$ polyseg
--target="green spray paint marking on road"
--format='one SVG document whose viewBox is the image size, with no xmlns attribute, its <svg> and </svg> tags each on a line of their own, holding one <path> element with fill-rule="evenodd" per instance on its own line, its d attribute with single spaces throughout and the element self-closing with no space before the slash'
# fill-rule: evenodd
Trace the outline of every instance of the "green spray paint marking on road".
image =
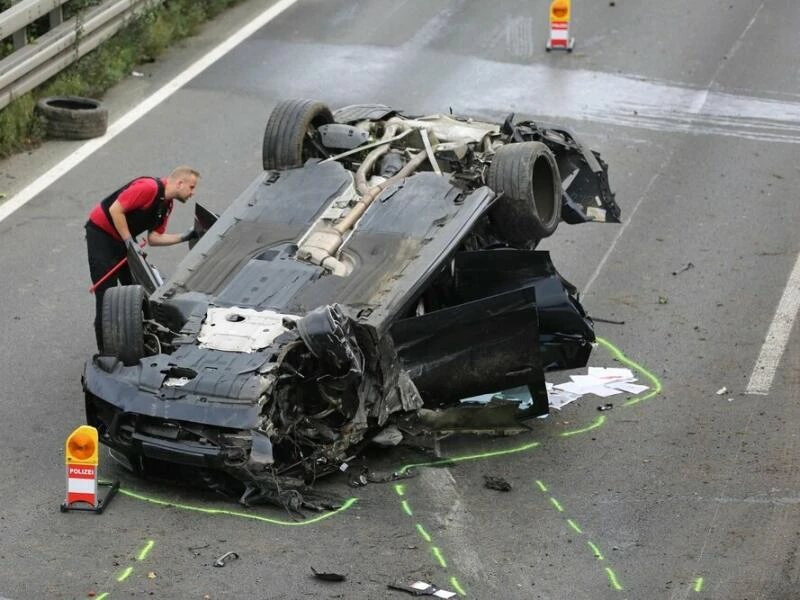
<svg viewBox="0 0 800 600">
<path fill-rule="evenodd" d="M 605 570 L 611 583 L 615 590 L 622 591 L 623 587 L 619 583 L 617 579 L 616 575 L 612 569 L 607 566 Z"/>
<path fill-rule="evenodd" d="M 432 547 L 432 551 L 437 560 L 442 569 L 447 569 L 447 564 L 441 551 L 439 548 L 434 546 Z"/>
<path fill-rule="evenodd" d="M 148 540 L 142 549 L 136 554 L 136 560 L 140 562 L 145 560 L 156 543 L 152 540 Z M 116 577 L 116 581 L 120 583 L 128 579 L 133 574 L 134 570 L 134 566 L 128 566 Z M 108 592 L 104 592 L 97 596 L 95 600 L 103 600 L 109 597 L 110 593 Z"/>
<path fill-rule="evenodd" d="M 430 543 L 432 539 L 430 535 L 425 529 L 423 525 L 417 522 L 416 526 L 417 530 L 420 534 L 423 539 L 427 542 Z"/>
<path fill-rule="evenodd" d="M 573 530 L 575 530 L 578 534 L 583 533 L 583 532 L 579 526 L 571 519 L 567 519 L 567 522 Z"/>
<path fill-rule="evenodd" d="M 137 560 L 142 561 L 146 558 L 150 551 L 154 547 L 154 542 L 150 539 L 146 544 L 144 548 L 141 550 L 137 556 Z"/>
<path fill-rule="evenodd" d="M 598 560 L 602 561 L 604 560 L 604 556 L 603 555 L 599 549 L 592 541 L 588 541 L 587 543 L 592 550 L 595 556 Z"/>
<path fill-rule="evenodd" d="M 624 590 L 619 582 L 617 576 L 611 568 L 606 567 L 605 572 L 612 587 L 618 591 Z M 595 558 L 599 561 L 605 560 L 598 546 L 589 539 L 587 543 Z M 566 523 L 576 532 L 582 535 L 584 530 L 571 518 L 565 518 Z M 558 512 L 563 513 L 565 512 L 563 505 L 554 497 L 550 495 L 549 500 Z M 540 480 L 534 480 L 537 486 L 541 492 L 546 493 L 549 491 L 547 486 Z"/>
<path fill-rule="evenodd" d="M 127 496 L 153 504 L 170 507 L 182 510 L 197 512 L 210 515 L 219 515 L 254 520 L 274 525 L 293 526 L 308 526 L 330 518 L 348 509 L 359 500 L 355 497 L 351 498 L 344 502 L 342 506 L 330 512 L 299 522 L 281 520 L 243 512 L 224 509 L 219 509 L 205 508 L 152 498 L 120 487 L 119 492 Z"/>
<path fill-rule="evenodd" d="M 702 577 L 698 577 L 695 582 L 694 584 L 693 591 L 698 593 L 703 591 L 704 583 L 704 578 Z"/>
<path fill-rule="evenodd" d="M 450 584 L 457 593 L 462 596 L 466 596 L 466 591 L 461 587 L 460 583 L 457 578 L 454 576 L 450 578 Z"/>
<path fill-rule="evenodd" d="M 431 462 L 421 463 L 416 463 L 403 466 L 399 471 L 402 475 L 413 469 L 423 467 L 435 467 L 469 461 L 479 460 L 523 452 L 539 446 L 540 442 L 531 442 L 515 448 L 508 449 L 475 454 L 457 457 L 447 458 Z"/>
<path fill-rule="evenodd" d="M 421 523 L 416 523 L 415 527 L 419 535 L 428 545 L 431 552 L 440 568 L 446 571 L 448 567 L 444 554 L 439 547 L 433 544 L 433 540 L 430 534 Z M 458 581 L 455 576 L 450 576 L 450 583 L 459 595 L 466 596 L 466 593 Z M 401 499 L 401 505 L 404 512 L 409 516 L 413 516 L 413 511 L 409 502 L 407 499 Z M 395 492 L 402 498 L 405 494 L 405 487 L 401 485 L 395 485 Z"/>
<path fill-rule="evenodd" d="M 628 406 L 642 402 L 652 398 L 661 393 L 663 388 L 659 379 L 642 366 L 627 357 L 622 351 L 605 339 L 597 337 L 597 342 L 604 346 L 618 361 L 645 376 L 652 384 L 652 390 L 643 396 L 637 396 L 626 401 L 623 405 Z"/>
<path fill-rule="evenodd" d="M 585 428 L 563 432 L 560 435 L 563 437 L 568 437 L 580 434 L 586 433 L 592 430 L 600 427 L 604 424 L 606 420 L 606 416 L 600 415 L 595 421 L 595 422 Z"/>
</svg>

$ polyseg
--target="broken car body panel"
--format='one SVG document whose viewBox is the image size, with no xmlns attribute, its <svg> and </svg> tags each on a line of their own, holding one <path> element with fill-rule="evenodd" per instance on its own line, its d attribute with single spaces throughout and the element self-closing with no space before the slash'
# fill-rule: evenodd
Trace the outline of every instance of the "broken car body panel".
<svg viewBox="0 0 800 600">
<path fill-rule="evenodd" d="M 602 212 L 606 221 L 618 220 L 619 210 L 607 185 L 606 166 L 567 133 L 553 134 L 530 123 L 497 125 L 439 116 L 407 120 L 385 107 L 365 105 L 335 112 L 360 141 L 354 148 L 326 148 L 320 131 L 304 128 L 302 162 L 265 170 L 218 219 L 204 218 L 203 234 L 169 280 L 148 295 L 144 308 L 144 355 L 137 360 L 117 360 L 113 349 L 86 362 L 83 377 L 88 422 L 100 430 L 100 439 L 135 470 L 147 470 L 150 463 L 166 463 L 194 469 L 198 477 L 241 494 L 241 502 L 285 502 L 285 489 L 301 489 L 320 475 L 334 472 L 388 425 L 412 434 L 435 427 L 432 411 L 464 411 L 460 398 L 523 385 L 529 388 L 534 406 L 513 421 L 547 413 L 544 372 L 585 366 L 595 338 L 591 322 L 578 301 L 574 287 L 560 277 L 546 252 L 533 250 L 539 239 L 530 239 L 526 247 L 509 246 L 491 212 L 503 196 L 483 183 L 496 150 L 504 144 L 527 143 L 535 157 L 544 150 L 532 141 L 555 146 L 556 163 L 575 166 L 569 177 L 581 194 L 556 196 L 559 210 L 577 198 L 585 221 Z M 331 122 L 327 109 L 309 101 L 290 101 L 277 107 L 265 134 L 265 162 L 294 148 L 270 138 L 273 118 L 285 125 Z M 342 128 L 326 139 L 341 139 Z M 279 150 L 266 156 L 268 143 Z M 524 211 L 535 209 L 518 201 Z"/>
</svg>

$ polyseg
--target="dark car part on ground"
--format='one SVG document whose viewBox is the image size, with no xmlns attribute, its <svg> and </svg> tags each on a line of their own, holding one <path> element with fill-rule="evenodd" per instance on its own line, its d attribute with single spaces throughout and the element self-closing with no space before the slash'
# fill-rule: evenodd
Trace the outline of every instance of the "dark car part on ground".
<svg viewBox="0 0 800 600">
<path fill-rule="evenodd" d="M 294 100 L 278 104 L 267 123 L 263 144 L 264 171 L 219 218 L 198 210 L 200 238 L 169 280 L 154 289 L 141 256 L 129 257 L 137 284 L 106 295 L 103 312 L 105 353 L 87 361 L 83 376 L 88 422 L 99 429 L 101 442 L 131 469 L 142 474 L 172 464 L 202 483 L 238 496 L 241 503 L 270 502 L 295 510 L 314 503 L 308 487 L 319 477 L 345 468 L 374 437 L 389 445 L 401 438 L 462 431 L 520 431 L 525 420 L 548 412 L 544 372 L 585 366 L 595 340 L 593 327 L 577 297 L 577 290 L 560 276 L 546 252 L 534 250 L 540 240 L 554 233 L 559 221 L 619 221 L 619 209 L 609 188 L 606 165 L 565 129 L 508 120 L 501 125 L 441 115 L 411 119 L 382 105 L 356 105 L 332 112 L 320 101 Z M 526 385 L 534 402 L 524 410 L 508 400 L 478 405 L 462 402 L 465 397 Z"/>
</svg>

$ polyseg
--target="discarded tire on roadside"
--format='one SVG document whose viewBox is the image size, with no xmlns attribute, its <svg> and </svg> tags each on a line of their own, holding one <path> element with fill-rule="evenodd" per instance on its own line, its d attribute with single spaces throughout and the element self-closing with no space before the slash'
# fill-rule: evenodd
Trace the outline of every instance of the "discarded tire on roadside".
<svg viewBox="0 0 800 600">
<path fill-rule="evenodd" d="M 89 98 L 74 96 L 58 96 L 39 99 L 37 106 L 37 111 L 43 118 L 46 132 L 49 137 L 68 139 L 87 139 L 101 136 L 106 133 L 108 122 L 108 111 L 99 101 Z"/>
</svg>

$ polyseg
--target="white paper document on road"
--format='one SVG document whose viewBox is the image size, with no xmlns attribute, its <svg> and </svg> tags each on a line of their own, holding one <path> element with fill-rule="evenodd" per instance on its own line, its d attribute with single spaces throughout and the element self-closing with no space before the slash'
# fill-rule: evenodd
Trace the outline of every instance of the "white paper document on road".
<svg viewBox="0 0 800 600">
<path fill-rule="evenodd" d="M 585 381 L 581 382 L 577 381 L 572 381 L 558 384 L 554 388 L 561 390 L 580 396 L 587 394 L 593 394 L 603 398 L 622 393 L 622 391 L 606 386 L 601 382 L 593 382 Z"/>
<path fill-rule="evenodd" d="M 546 382 L 549 407 L 557 410 L 587 394 L 591 394 L 603 398 L 625 393 L 636 395 L 647 390 L 648 386 L 635 383 L 636 378 L 630 369 L 622 368 L 589 367 L 587 375 L 570 375 L 570 381 L 558 384 Z M 522 386 L 512 389 L 463 399 L 462 402 L 487 404 L 494 399 L 516 400 L 520 402 L 521 409 L 531 406 L 531 399 L 527 387 Z"/>
<path fill-rule="evenodd" d="M 547 382 L 546 384 L 548 397 L 548 401 L 550 408 L 559 409 L 568 404 L 578 399 L 580 395 L 561 389 L 556 389 L 553 383 Z"/>
<path fill-rule="evenodd" d="M 614 382 L 612 383 L 608 383 L 607 386 L 633 394 L 638 394 L 643 392 L 650 388 L 647 386 L 633 383 L 623 382 Z"/>
<path fill-rule="evenodd" d="M 631 381 L 636 380 L 631 370 L 626 368 L 592 367 L 588 367 L 588 375 L 596 378 L 608 381 L 614 380 L 618 381 L 622 381 L 626 380 Z"/>
<path fill-rule="evenodd" d="M 589 367 L 587 375 L 571 375 L 569 382 L 553 385 L 554 391 L 559 391 L 571 394 L 577 397 L 587 394 L 592 394 L 604 398 L 616 395 L 624 392 L 632 394 L 638 394 L 648 389 L 648 386 L 634 383 L 636 379 L 631 369 L 623 368 Z"/>
</svg>

